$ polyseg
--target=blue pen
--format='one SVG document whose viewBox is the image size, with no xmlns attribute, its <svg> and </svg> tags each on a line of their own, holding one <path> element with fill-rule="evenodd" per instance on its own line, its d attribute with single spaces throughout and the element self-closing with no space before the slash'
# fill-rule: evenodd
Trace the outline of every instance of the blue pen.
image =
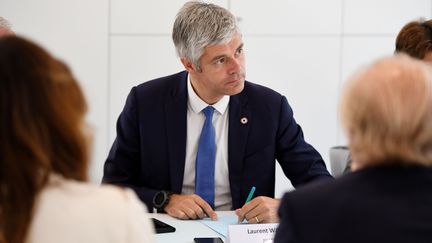
<svg viewBox="0 0 432 243">
<path fill-rule="evenodd" d="M 253 186 L 250 191 L 246 200 L 245 204 L 246 204 L 251 200 L 256 189 L 255 186 Z"/>
</svg>

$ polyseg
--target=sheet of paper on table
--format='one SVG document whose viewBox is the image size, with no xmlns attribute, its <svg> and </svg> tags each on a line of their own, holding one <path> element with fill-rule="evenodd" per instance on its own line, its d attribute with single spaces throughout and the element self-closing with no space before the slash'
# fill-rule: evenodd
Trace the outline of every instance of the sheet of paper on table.
<svg viewBox="0 0 432 243">
<path fill-rule="evenodd" d="M 218 219 L 217 221 L 213 221 L 209 218 L 207 218 L 200 220 L 201 222 L 218 233 L 225 237 L 229 236 L 228 235 L 228 226 L 238 224 L 238 216 L 234 214 L 236 213 L 229 214 L 223 213 L 219 214 L 218 212 Z"/>
</svg>

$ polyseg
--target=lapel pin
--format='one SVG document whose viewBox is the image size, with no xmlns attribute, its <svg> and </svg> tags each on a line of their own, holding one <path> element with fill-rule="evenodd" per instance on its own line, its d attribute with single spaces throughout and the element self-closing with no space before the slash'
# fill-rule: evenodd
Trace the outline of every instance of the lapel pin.
<svg viewBox="0 0 432 243">
<path fill-rule="evenodd" d="M 242 124 L 246 124 L 248 121 L 249 120 L 245 117 L 244 117 L 240 119 L 240 121 Z"/>
</svg>

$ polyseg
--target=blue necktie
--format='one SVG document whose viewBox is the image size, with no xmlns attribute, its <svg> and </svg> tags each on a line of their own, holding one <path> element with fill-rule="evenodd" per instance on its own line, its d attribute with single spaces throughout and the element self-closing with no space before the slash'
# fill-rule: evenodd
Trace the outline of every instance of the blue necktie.
<svg viewBox="0 0 432 243">
<path fill-rule="evenodd" d="M 195 193 L 200 196 L 214 209 L 214 192 L 215 188 L 214 185 L 215 163 L 216 150 L 215 137 L 215 131 L 212 123 L 212 119 L 214 111 L 214 107 L 208 106 L 201 111 L 206 115 L 206 119 L 202 129 L 199 141 L 196 162 Z"/>
</svg>

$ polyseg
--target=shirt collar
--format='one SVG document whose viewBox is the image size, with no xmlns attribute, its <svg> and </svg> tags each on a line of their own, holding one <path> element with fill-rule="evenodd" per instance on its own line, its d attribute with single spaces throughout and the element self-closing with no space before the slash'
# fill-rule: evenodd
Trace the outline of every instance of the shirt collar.
<svg viewBox="0 0 432 243">
<path fill-rule="evenodd" d="M 188 80 L 187 84 L 188 92 L 188 103 L 194 113 L 198 114 L 199 113 L 205 108 L 209 105 L 200 98 L 196 93 L 192 87 L 191 80 L 190 81 L 190 76 L 188 73 Z M 226 95 L 225 95 L 216 103 L 212 105 L 211 106 L 216 109 L 215 110 L 221 114 L 225 113 L 228 107 L 230 96 Z"/>
</svg>

